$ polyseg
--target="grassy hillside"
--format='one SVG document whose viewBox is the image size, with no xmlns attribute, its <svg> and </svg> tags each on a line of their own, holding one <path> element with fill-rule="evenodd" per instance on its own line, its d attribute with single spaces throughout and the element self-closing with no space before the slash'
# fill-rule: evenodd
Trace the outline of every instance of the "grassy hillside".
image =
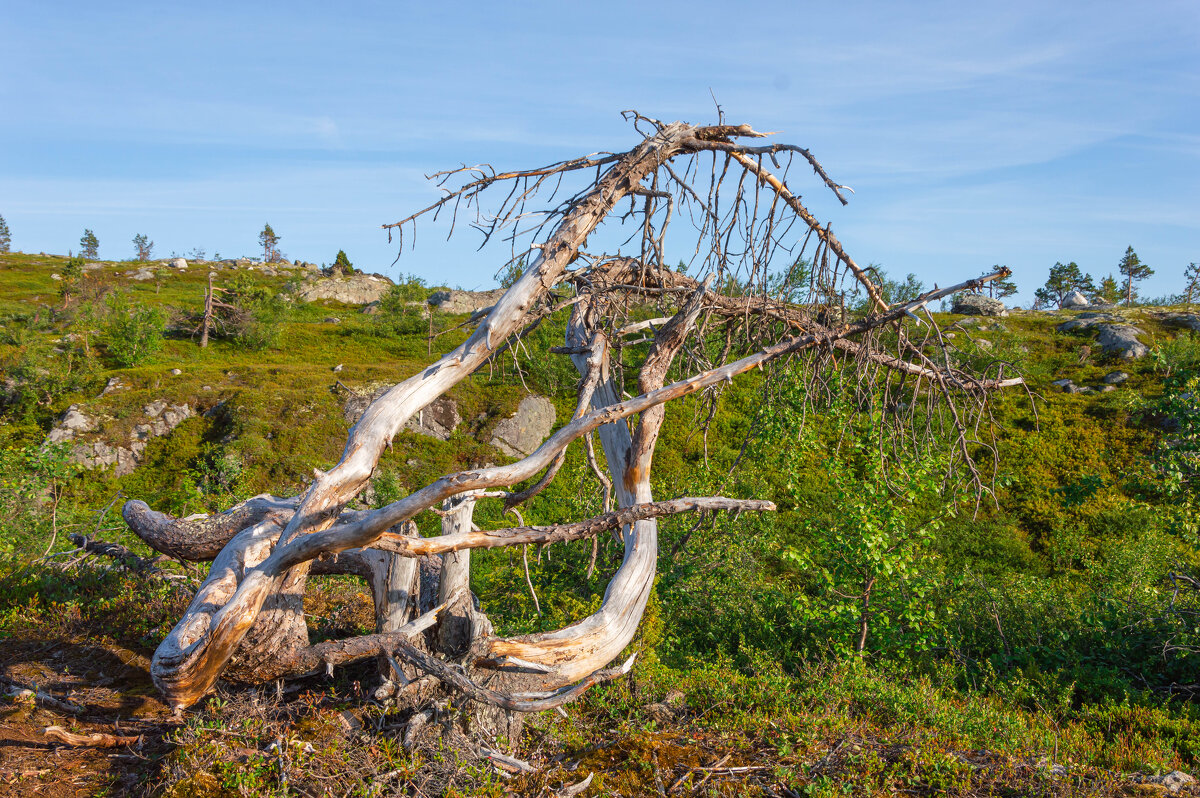
<svg viewBox="0 0 1200 798">
<path fill-rule="evenodd" d="M 33 684 L 86 707 L 76 715 L 14 698 L 0 709 L 12 746 L 0 765 L 0 790 L 66 795 L 78 787 L 117 794 L 543 794 L 596 773 L 584 795 L 1153 794 L 1157 774 L 1196 770 L 1200 749 L 1198 597 L 1183 577 L 1200 573 L 1194 489 L 1200 344 L 1166 324 L 1163 308 L 1120 311 L 1144 331 L 1152 354 L 1137 361 L 1114 361 L 1087 335 L 1055 332 L 1072 314 L 1026 313 L 984 320 L 937 314 L 966 362 L 1010 361 L 1025 374 L 1030 391 L 1010 390 L 994 402 L 996 454 L 978 449 L 992 492 L 947 501 L 934 459 L 880 473 L 873 430 L 837 401 L 803 425 L 804 388 L 786 372 L 748 375 L 718 397 L 707 436 L 697 430 L 710 409 L 700 397 L 671 406 L 656 459 L 656 497 L 715 492 L 775 500 L 780 512 L 762 518 L 663 520 L 657 588 L 634 646 L 642 653 L 632 676 L 534 722 L 518 753 L 543 769 L 511 779 L 454 753 L 406 752 L 388 705 L 362 700 L 373 688 L 371 667 L 347 668 L 284 692 L 225 689 L 183 719 L 172 719 L 149 685 L 145 660 L 185 607 L 195 573 L 164 581 L 80 556 L 66 536 L 81 531 L 149 554 L 118 520 L 120 501 L 136 497 L 174 515 L 217 511 L 258 492 L 292 495 L 339 458 L 347 430 L 346 400 L 408 376 L 463 340 L 465 316 L 421 315 L 426 286 L 409 280 L 387 312 L 370 315 L 355 306 L 297 301 L 288 273 L 222 270 L 216 280 L 246 307 L 244 326 L 201 349 L 193 332 L 208 273 L 202 264 L 140 282 L 126 274 L 144 264 L 103 263 L 63 289 L 67 258 L 0 253 L 0 570 L 0 677 L 17 687 Z M 505 459 L 487 441 L 528 390 L 551 397 L 560 423 L 570 415 L 577 376 L 565 358 L 544 353 L 561 340 L 564 319 L 554 318 L 532 333 L 522 371 L 503 358 L 452 392 L 463 421 L 447 441 L 401 432 L 363 500 L 378 507 L 448 471 Z M 591 545 L 558 546 L 530 558 L 541 614 L 510 551 L 473 554 L 472 587 L 502 634 L 557 628 L 595 608 L 622 553 L 608 541 L 592 579 L 585 578 Z M 188 407 L 192 414 L 167 435 L 148 438 L 137 469 L 122 476 L 69 463 L 69 447 L 42 444 L 72 405 L 96 422 L 84 437 L 121 445 L 135 439 L 155 400 Z M 600 495 L 579 452 L 571 451 L 560 478 L 523 512 L 527 523 L 553 523 L 599 512 Z M 341 578 L 311 597 L 312 629 L 323 638 L 371 630 L 370 601 L 360 584 Z M 146 737 L 137 755 L 74 748 L 51 762 L 38 736 L 47 724 L 110 730 L 115 719 Z M 120 355 L 140 332 L 124 322 L 142 312 L 159 350 L 135 363 Z M 509 524 L 486 502 L 475 516 L 485 529 Z M 861 653 L 862 597 L 869 581 L 871 609 Z M 1051 383 L 1065 377 L 1095 392 L 1065 393 Z M 1121 369 L 1129 377 L 1103 393 L 1104 377 Z"/>
</svg>

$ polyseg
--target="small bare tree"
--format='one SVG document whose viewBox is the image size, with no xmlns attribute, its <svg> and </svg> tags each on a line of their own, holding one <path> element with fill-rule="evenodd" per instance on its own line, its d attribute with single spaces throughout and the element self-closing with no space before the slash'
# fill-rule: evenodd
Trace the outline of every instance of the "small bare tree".
<svg viewBox="0 0 1200 798">
<path fill-rule="evenodd" d="M 202 698 L 220 677 L 255 682 L 317 672 L 351 660 L 376 657 L 398 690 L 396 697 L 416 707 L 442 689 L 466 694 L 476 702 L 477 731 L 511 729 L 515 714 L 552 708 L 629 669 L 633 658 L 609 667 L 633 639 L 653 585 L 658 554 L 657 518 L 672 514 L 774 510 L 768 500 L 709 496 L 654 500 L 651 489 L 652 462 L 668 402 L 693 395 L 714 403 L 721 388 L 740 374 L 793 361 L 818 397 L 832 371 L 853 374 L 863 397 L 882 398 L 891 412 L 880 415 L 896 453 L 931 445 L 935 427 L 948 431 L 954 456 L 949 477 L 985 484 L 971 456 L 991 445 L 984 432 L 989 391 L 1022 382 L 999 360 L 980 373 L 965 372 L 928 311 L 927 303 L 1008 275 L 1007 268 L 888 307 L 878 289 L 787 185 L 792 166 L 806 166 L 844 204 L 842 191 L 807 150 L 788 144 L 747 144 L 764 136 L 747 125 L 664 123 L 628 112 L 641 140 L 628 151 L 592 155 L 524 171 L 498 173 L 486 165 L 437 174 L 444 198 L 386 229 L 402 234 L 421 218 L 447 211 L 457 220 L 469 211 L 486 242 L 505 232 L 528 265 L 460 346 L 377 398 L 351 430 L 341 461 L 294 498 L 255 497 L 213 518 L 182 521 L 154 511 L 141 501 L 127 502 L 123 515 L 135 533 L 160 552 L 191 560 L 214 561 L 187 612 L 153 656 L 152 677 L 169 702 L 183 708 Z M 576 411 L 535 452 L 515 462 L 451 473 L 380 509 L 358 513 L 346 507 L 368 484 L 382 454 L 409 418 L 501 353 L 516 354 L 516 342 L 549 315 L 569 312 L 566 340 L 552 351 L 571 358 L 581 376 Z M 510 638 L 498 636 L 469 594 L 470 549 L 589 540 L 609 529 L 619 529 L 625 553 L 597 612 L 557 631 Z M 475 503 L 495 500 L 512 509 L 541 492 L 554 478 L 573 442 L 584 447 L 593 472 L 616 507 L 596 517 L 560 525 L 481 530 L 471 519 Z M 365 577 L 375 598 L 377 630 L 371 635 L 310 645 L 301 602 L 310 577 L 341 573 Z M 810 263 L 807 296 L 794 303 L 769 296 L 767 285 L 792 285 L 777 272 Z M 630 249 L 607 253 L 588 251 L 587 242 L 606 220 Z M 420 537 L 412 520 L 425 511 L 441 514 L 441 536 Z M 862 290 L 869 297 L 870 313 L 852 322 L 845 312 L 847 294 Z M 499 185 L 508 193 L 491 214 L 481 211 L 483 193 Z M 687 272 L 669 268 L 668 248 L 693 255 Z M 687 232 L 686 251 L 666 237 L 679 226 Z M 607 470 L 594 455 L 593 434 L 599 437 Z"/>
</svg>

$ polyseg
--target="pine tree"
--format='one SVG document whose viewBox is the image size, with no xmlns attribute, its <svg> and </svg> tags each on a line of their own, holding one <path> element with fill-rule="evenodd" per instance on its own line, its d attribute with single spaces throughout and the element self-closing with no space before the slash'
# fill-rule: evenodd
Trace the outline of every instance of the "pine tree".
<svg viewBox="0 0 1200 798">
<path fill-rule="evenodd" d="M 264 255 L 264 261 L 269 262 L 275 262 L 279 260 L 278 242 L 280 238 L 273 230 L 268 222 L 258 236 L 259 244 L 263 247 Z"/>
<path fill-rule="evenodd" d="M 136 259 L 140 261 L 149 261 L 154 244 L 145 234 L 137 234 L 132 240 L 136 250 Z"/>
<path fill-rule="evenodd" d="M 1074 261 L 1067 264 L 1057 262 L 1050 270 L 1049 276 L 1043 288 L 1038 289 L 1035 295 L 1044 306 L 1056 303 L 1060 306 L 1071 293 L 1078 291 L 1087 296 L 1095 295 L 1096 291 L 1094 283 L 1090 275 L 1084 274 L 1078 265 Z"/>
<path fill-rule="evenodd" d="M 344 250 L 339 250 L 333 264 L 333 269 L 336 273 L 339 269 L 342 274 L 347 275 L 353 274 L 355 270 Z"/>
<path fill-rule="evenodd" d="M 1135 293 L 1134 283 L 1145 279 L 1154 274 L 1153 269 L 1141 261 L 1130 245 L 1121 260 L 1118 267 L 1120 274 L 1126 277 L 1125 302 L 1127 306 L 1132 304 Z"/>
<path fill-rule="evenodd" d="M 992 281 L 987 284 L 987 289 L 990 297 L 997 299 L 1002 299 L 1014 295 L 1019 291 L 1013 279 L 1007 277 Z M 992 267 L 992 271 L 996 271 L 1004 267 L 997 264 Z"/>
<path fill-rule="evenodd" d="M 1184 272 L 1185 284 L 1184 292 L 1186 297 L 1186 301 L 1189 306 L 1192 304 L 1195 297 L 1200 294 L 1200 264 L 1193 262 L 1186 267 Z"/>
<path fill-rule="evenodd" d="M 11 242 L 11 236 L 9 228 L 3 216 L 0 214 L 0 253 L 10 252 Z"/>
<path fill-rule="evenodd" d="M 1121 293 L 1119 284 L 1114 276 L 1111 273 L 1102 279 L 1094 295 L 1093 300 L 1107 304 L 1115 304 L 1119 301 Z"/>
<path fill-rule="evenodd" d="M 80 242 L 81 250 L 79 254 L 81 258 L 91 259 L 95 260 L 98 256 L 98 248 L 99 242 L 93 231 L 86 228 Z"/>
</svg>

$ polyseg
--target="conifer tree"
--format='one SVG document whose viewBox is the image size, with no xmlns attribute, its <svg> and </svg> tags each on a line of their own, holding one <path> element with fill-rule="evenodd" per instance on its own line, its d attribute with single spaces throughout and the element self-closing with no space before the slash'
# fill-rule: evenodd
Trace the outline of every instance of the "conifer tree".
<svg viewBox="0 0 1200 798">
<path fill-rule="evenodd" d="M 1119 263 L 1119 272 L 1126 278 L 1125 295 L 1125 304 L 1128 306 L 1132 304 L 1135 293 L 1134 283 L 1146 279 L 1154 273 L 1152 268 L 1142 262 L 1130 245 Z"/>
<path fill-rule="evenodd" d="M 1191 262 L 1185 269 L 1184 273 L 1185 283 L 1184 293 L 1186 297 L 1186 302 L 1190 307 L 1197 295 L 1200 295 L 1200 265 L 1195 262 Z"/>
<path fill-rule="evenodd" d="M 0 252 L 9 252 L 11 245 L 11 236 L 9 228 L 3 216 L 0 214 Z"/>
<path fill-rule="evenodd" d="M 353 274 L 355 270 L 344 250 L 339 250 L 333 264 L 333 269 L 336 273 L 339 269 L 341 273 L 346 275 Z"/>
<path fill-rule="evenodd" d="M 98 256 L 98 248 L 99 242 L 93 231 L 86 228 L 80 242 L 80 257 L 95 260 Z"/>
<path fill-rule="evenodd" d="M 1094 300 L 1107 304 L 1116 304 L 1120 299 L 1120 287 L 1115 277 L 1111 273 L 1102 279 L 1098 287 L 1094 296 Z"/>
<path fill-rule="evenodd" d="M 1010 278 L 1001 278 L 987 284 L 987 289 L 990 297 L 997 299 L 1002 299 L 1016 294 L 1018 289 L 1014 281 Z M 994 271 L 1004 268 L 999 265 L 994 265 L 992 270 Z"/>
<path fill-rule="evenodd" d="M 263 248 L 265 262 L 275 262 L 279 260 L 278 242 L 280 238 L 273 230 L 268 222 L 260 233 L 258 239 L 260 244 Z"/>
<path fill-rule="evenodd" d="M 1057 262 L 1050 270 L 1049 276 L 1043 288 L 1037 289 L 1035 296 L 1041 305 L 1057 304 L 1061 306 L 1066 297 L 1076 291 L 1088 296 L 1096 294 L 1096 290 L 1093 280 L 1090 275 L 1084 273 L 1074 261 L 1067 264 Z"/>
<path fill-rule="evenodd" d="M 136 250 L 136 259 L 140 261 L 146 261 L 150 259 L 154 243 L 144 234 L 137 234 L 132 240 Z"/>
</svg>

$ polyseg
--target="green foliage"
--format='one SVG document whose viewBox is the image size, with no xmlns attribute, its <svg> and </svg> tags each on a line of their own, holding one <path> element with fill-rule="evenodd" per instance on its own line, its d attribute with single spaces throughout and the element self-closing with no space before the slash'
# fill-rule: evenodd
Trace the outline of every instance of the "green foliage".
<svg viewBox="0 0 1200 798">
<path fill-rule="evenodd" d="M 507 289 L 513 285 L 524 273 L 526 266 L 526 261 L 524 255 L 506 264 L 503 268 L 497 279 L 500 287 Z"/>
<path fill-rule="evenodd" d="M 1125 299 L 1126 305 L 1132 305 L 1136 292 L 1134 284 L 1148 278 L 1154 274 L 1153 269 L 1142 262 L 1131 246 L 1129 246 L 1118 265 L 1119 273 L 1126 278 L 1125 293 Z"/>
<path fill-rule="evenodd" d="M 60 277 L 59 291 L 63 299 L 63 306 L 66 307 L 70 296 L 76 293 L 80 283 L 84 276 L 83 268 L 85 264 L 83 257 L 71 257 L 64 265 Z"/>
<path fill-rule="evenodd" d="M 135 304 L 126 292 L 117 292 L 108 297 L 100 333 L 100 341 L 115 364 L 122 367 L 134 366 L 151 361 L 161 349 L 166 318 L 161 309 L 141 304 Z"/>
<path fill-rule="evenodd" d="M 344 251 L 339 249 L 335 258 L 332 268 L 336 271 L 340 270 L 341 274 L 349 275 L 354 273 L 355 269 Z"/>
<path fill-rule="evenodd" d="M 1184 294 L 1187 304 L 1190 306 L 1200 293 L 1200 265 L 1195 262 L 1191 262 L 1184 270 L 1184 277 L 1185 283 Z"/>
<path fill-rule="evenodd" d="M 1018 290 L 1016 283 L 1010 277 L 1006 277 L 991 281 L 987 284 L 987 290 L 990 297 L 997 299 L 1003 299 L 1016 294 Z M 992 267 L 991 271 L 996 271 L 1002 268 L 1006 268 L 997 264 Z"/>
<path fill-rule="evenodd" d="M 1120 298 L 1120 288 L 1114 276 L 1111 273 L 1102 279 L 1092 298 L 1093 301 L 1109 304 L 1116 304 Z"/>
<path fill-rule="evenodd" d="M 135 248 L 135 256 L 138 261 L 149 261 L 153 250 L 154 244 L 145 234 L 136 234 L 132 241 Z"/>
<path fill-rule="evenodd" d="M 877 264 L 870 264 L 867 268 L 868 273 L 874 278 L 883 299 L 890 304 L 908 302 L 920 296 L 925 290 L 924 284 L 912 273 L 907 274 L 903 281 L 891 279 L 883 268 Z M 865 294 L 860 292 L 856 286 L 854 296 L 858 299 L 854 306 L 856 310 L 865 310 L 869 308 L 871 300 Z"/>
<path fill-rule="evenodd" d="M 98 250 L 99 242 L 93 231 L 86 228 L 80 240 L 80 256 L 84 258 L 95 259 L 98 257 Z"/>
<path fill-rule="evenodd" d="M 230 280 L 226 287 L 224 295 L 225 300 L 233 309 L 227 312 L 224 321 L 223 334 L 243 350 L 260 351 L 277 346 L 291 309 L 285 297 L 271 288 L 256 281 L 245 273 L 239 273 Z"/>
<path fill-rule="evenodd" d="M 1096 294 L 1096 288 L 1091 276 L 1083 273 L 1079 265 L 1072 261 L 1067 264 L 1058 262 L 1050 269 L 1049 276 L 1043 288 L 1039 288 L 1035 293 L 1036 302 L 1041 306 L 1061 305 L 1067 296 L 1076 291 L 1082 292 L 1086 297 Z"/>
<path fill-rule="evenodd" d="M 8 253 L 11 249 L 11 233 L 6 221 L 2 215 L 0 215 L 0 253 Z"/>
<path fill-rule="evenodd" d="M 280 239 L 268 222 L 258 236 L 259 245 L 263 248 L 263 259 L 267 262 L 277 262 L 281 259 L 281 255 L 278 249 L 278 244 Z"/>
</svg>

